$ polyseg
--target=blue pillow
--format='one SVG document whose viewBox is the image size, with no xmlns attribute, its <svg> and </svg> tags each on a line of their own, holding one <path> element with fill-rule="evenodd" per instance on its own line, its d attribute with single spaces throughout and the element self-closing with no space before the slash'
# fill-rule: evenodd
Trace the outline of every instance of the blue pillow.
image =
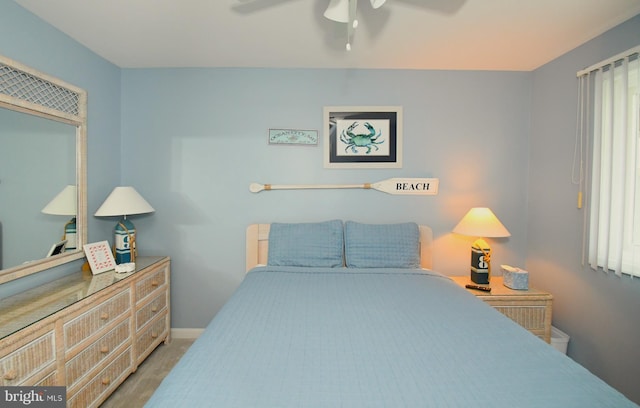
<svg viewBox="0 0 640 408">
<path fill-rule="evenodd" d="M 343 257 L 344 244 L 343 231 L 343 225 L 340 219 L 316 223 L 272 223 L 270 228 L 267 264 L 273 266 L 329 267 L 343 267 Z"/>
<path fill-rule="evenodd" d="M 419 229 L 417 224 L 413 223 L 387 224 L 363 224 L 347 220 L 345 224 L 345 259 L 347 267 L 360 268 L 420 268 L 420 256 Z"/>
</svg>

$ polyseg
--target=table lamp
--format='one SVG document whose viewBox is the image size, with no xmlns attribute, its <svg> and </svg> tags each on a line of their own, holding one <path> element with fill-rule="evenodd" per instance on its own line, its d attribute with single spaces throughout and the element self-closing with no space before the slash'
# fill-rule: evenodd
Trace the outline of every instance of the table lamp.
<svg viewBox="0 0 640 408">
<path fill-rule="evenodd" d="M 41 211 L 43 214 L 73 216 L 65 225 L 62 240 L 67 240 L 66 250 L 75 250 L 77 243 L 76 225 L 77 205 L 78 198 L 77 195 L 77 189 L 75 185 L 67 185 L 64 189 L 53 198 Z"/>
<path fill-rule="evenodd" d="M 471 209 L 454 228 L 452 232 L 468 236 L 479 237 L 473 243 L 471 249 L 471 279 L 474 283 L 483 284 L 488 284 L 490 279 L 491 263 L 490 265 L 491 249 L 483 237 L 507 237 L 511 235 L 509 232 L 490 209 L 485 207 L 477 207 Z"/>
<path fill-rule="evenodd" d="M 123 186 L 115 188 L 96 212 L 94 216 L 121 216 L 123 217 L 115 227 L 115 237 L 114 241 L 115 253 L 116 264 L 135 262 L 136 253 L 135 228 L 132 222 L 126 218 L 130 215 L 149 213 L 155 211 L 153 207 L 132 187 L 128 186 Z"/>
</svg>

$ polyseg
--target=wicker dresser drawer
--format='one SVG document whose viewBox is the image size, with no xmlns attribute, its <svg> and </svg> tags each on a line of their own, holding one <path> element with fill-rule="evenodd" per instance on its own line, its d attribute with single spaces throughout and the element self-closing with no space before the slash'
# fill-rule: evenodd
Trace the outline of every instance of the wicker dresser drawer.
<svg viewBox="0 0 640 408">
<path fill-rule="evenodd" d="M 138 334 L 135 346 L 136 355 L 139 362 L 143 360 L 157 345 L 167 337 L 169 328 L 168 315 L 165 313 L 162 317 L 146 327 L 143 331 Z"/>
<path fill-rule="evenodd" d="M 51 373 L 46 376 L 46 377 L 39 381 L 34 384 L 36 386 L 60 386 L 64 384 L 59 384 L 57 380 L 57 371 L 52 371 Z"/>
<path fill-rule="evenodd" d="M 496 276 L 491 278 L 491 284 L 482 286 L 490 286 L 492 292 L 483 292 L 470 289 L 470 292 L 512 320 L 543 340 L 549 343 L 551 339 L 552 306 L 553 298 L 551 294 L 531 287 L 527 290 L 515 290 L 505 287 L 501 276 Z M 459 285 L 464 287 L 465 284 L 472 283 L 467 276 L 455 276 L 451 278 Z"/>
<path fill-rule="evenodd" d="M 161 314 L 166 310 L 167 304 L 167 292 L 163 291 L 157 296 L 149 303 L 137 310 L 136 315 L 136 330 L 140 330 L 141 328 L 155 317 Z"/>
<path fill-rule="evenodd" d="M 122 347 L 130 341 L 130 318 L 124 321 L 97 340 L 65 364 L 67 387 L 72 388 L 80 378 L 93 369 L 102 361 L 106 360 Z"/>
<path fill-rule="evenodd" d="M 534 334 L 546 340 L 548 325 L 547 319 L 551 306 L 551 300 L 544 300 L 540 301 L 526 300 L 520 302 L 496 301 L 485 300 L 485 302 L 492 306 L 497 310 Z"/>
<path fill-rule="evenodd" d="M 64 324 L 64 334 L 65 348 L 69 350 L 86 338 L 94 334 L 99 330 L 126 313 L 130 310 L 130 290 L 126 289 L 117 294 L 113 297 Z"/>
<path fill-rule="evenodd" d="M 93 377 L 91 381 L 77 392 L 72 395 L 68 395 L 67 407 L 72 407 L 85 408 L 98 406 L 130 373 L 132 367 L 131 350 L 128 348 L 111 363 L 101 371 Z"/>
<path fill-rule="evenodd" d="M 154 296 L 158 291 L 163 290 L 168 281 L 169 269 L 169 264 L 165 263 L 159 267 L 153 272 L 151 272 L 149 276 L 142 279 L 136 283 L 135 292 L 136 303 L 138 303 L 150 296 Z"/>
<path fill-rule="evenodd" d="M 43 372 L 47 366 L 51 366 L 53 372 L 55 359 L 55 339 L 53 330 L 52 330 L 32 340 L 10 353 L 0 359 L 0 385 L 5 386 L 14 386 L 24 384 L 31 377 L 36 374 Z"/>
</svg>

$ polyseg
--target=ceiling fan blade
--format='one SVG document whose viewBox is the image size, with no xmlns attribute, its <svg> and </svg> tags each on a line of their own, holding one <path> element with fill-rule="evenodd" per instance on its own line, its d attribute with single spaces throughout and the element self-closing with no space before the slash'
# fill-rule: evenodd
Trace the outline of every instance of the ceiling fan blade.
<svg viewBox="0 0 640 408">
<path fill-rule="evenodd" d="M 409 6 L 443 14 L 448 15 L 454 14 L 465 4 L 467 0 L 395 0 Z"/>
<path fill-rule="evenodd" d="M 324 17 L 330 20 L 342 23 L 349 23 L 349 0 L 331 0 L 329 5 L 324 13 Z"/>
<path fill-rule="evenodd" d="M 235 11 L 242 14 L 247 14 L 260 11 L 262 10 L 292 2 L 298 0 L 237 0 L 240 4 L 234 5 L 230 8 Z"/>
</svg>

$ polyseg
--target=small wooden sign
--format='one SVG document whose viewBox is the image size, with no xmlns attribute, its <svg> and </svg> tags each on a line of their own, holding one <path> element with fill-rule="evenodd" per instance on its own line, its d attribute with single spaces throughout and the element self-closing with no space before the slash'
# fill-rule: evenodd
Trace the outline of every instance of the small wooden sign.
<svg viewBox="0 0 640 408">
<path fill-rule="evenodd" d="M 316 130 L 286 129 L 269 129 L 269 144 L 278 144 L 301 145 L 317 145 L 318 141 L 318 135 Z"/>
</svg>

